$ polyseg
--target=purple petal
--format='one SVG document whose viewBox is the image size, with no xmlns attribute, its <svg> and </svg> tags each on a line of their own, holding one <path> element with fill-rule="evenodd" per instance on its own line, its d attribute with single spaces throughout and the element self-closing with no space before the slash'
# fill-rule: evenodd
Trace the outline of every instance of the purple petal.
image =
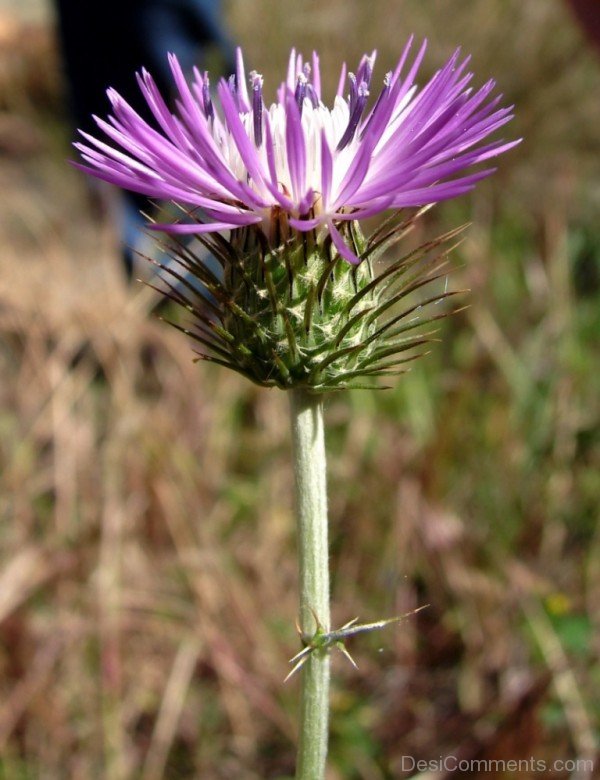
<svg viewBox="0 0 600 780">
<path fill-rule="evenodd" d="M 293 210 L 294 205 L 292 201 L 280 192 L 275 160 L 275 152 L 269 114 L 265 111 L 265 146 L 269 171 L 270 181 L 265 178 L 264 182 L 269 191 L 283 209 L 289 211 Z"/>
<path fill-rule="evenodd" d="M 323 210 L 327 211 L 329 207 L 333 174 L 333 160 L 332 153 L 329 146 L 324 129 L 321 133 L 321 191 L 323 203 Z"/>
<path fill-rule="evenodd" d="M 236 84 L 239 106 L 239 110 L 248 113 L 250 110 L 250 101 L 247 87 L 246 76 L 243 59 L 242 49 L 238 46 L 236 49 Z"/>
<path fill-rule="evenodd" d="M 240 225 L 221 222 L 212 222 L 210 223 L 152 223 L 147 226 L 150 230 L 183 235 L 217 232 L 224 230 L 230 230 L 238 227 Z M 250 222 L 245 224 L 251 224 Z"/>
<path fill-rule="evenodd" d="M 351 201 L 352 197 L 361 185 L 369 169 L 371 162 L 373 146 L 370 142 L 364 141 L 361 145 L 340 185 L 332 207 L 334 210 L 343 207 L 344 204 Z"/>
<path fill-rule="evenodd" d="M 397 65 L 392 75 L 391 84 L 395 83 L 403 69 L 407 58 L 411 48 L 414 41 L 414 36 L 412 33 L 409 38 L 401 55 Z"/>
<path fill-rule="evenodd" d="M 292 188 L 292 197 L 297 203 L 303 196 L 305 191 L 306 173 L 306 154 L 304 134 L 299 110 L 292 91 L 288 90 L 285 103 L 286 115 L 286 146 L 289 172 Z"/>
<path fill-rule="evenodd" d="M 397 208 L 415 206 L 421 206 L 452 198 L 465 193 L 471 190 L 477 182 L 491 175 L 497 169 L 487 169 L 459 179 L 413 190 L 408 190 L 398 194 L 394 199 L 393 206 Z"/>
<path fill-rule="evenodd" d="M 340 75 L 337 89 L 336 96 L 340 97 L 343 95 L 344 87 L 346 80 L 347 67 L 345 62 L 343 62 Z"/>
<path fill-rule="evenodd" d="M 304 232 L 310 231 L 315 229 L 325 221 L 323 216 L 315 218 L 307 219 L 297 219 L 293 217 L 289 217 L 288 220 L 290 226 L 297 230 Z"/>
<path fill-rule="evenodd" d="M 313 51 L 312 56 L 312 84 L 318 100 L 321 100 L 321 88 L 320 65 L 319 58 L 317 52 Z"/>
<path fill-rule="evenodd" d="M 225 117 L 228 127 L 236 143 L 238 150 L 247 169 L 257 185 L 259 185 L 264 181 L 264 177 L 261 164 L 257 154 L 256 148 L 249 138 L 237 112 L 233 99 L 225 81 L 222 80 L 218 87 L 218 92 Z"/>
<path fill-rule="evenodd" d="M 287 77 L 286 81 L 288 89 L 294 91 L 296 84 L 296 49 L 292 47 L 288 63 Z"/>
<path fill-rule="evenodd" d="M 353 265 L 357 265 L 360 263 L 360 259 L 352 252 L 344 241 L 342 236 L 331 220 L 327 224 L 328 229 L 332 238 L 333 243 L 339 254 L 346 260 Z"/>
</svg>

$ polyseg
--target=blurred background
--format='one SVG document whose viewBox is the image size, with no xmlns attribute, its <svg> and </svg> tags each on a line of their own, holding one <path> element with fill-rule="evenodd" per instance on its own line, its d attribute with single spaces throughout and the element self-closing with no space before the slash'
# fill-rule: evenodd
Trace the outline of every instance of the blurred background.
<svg viewBox="0 0 600 780">
<path fill-rule="evenodd" d="M 359 670 L 335 656 L 329 780 L 386 780 L 416 775 L 403 756 L 432 760 L 450 754 L 466 759 L 581 760 L 551 777 L 592 778 L 584 761 L 596 758 L 600 713 L 599 353 L 600 349 L 600 139 L 599 62 L 592 38 L 599 8 L 590 0 L 587 32 L 563 0 L 305 0 L 228 0 L 222 10 L 227 40 L 244 45 L 247 66 L 265 74 L 265 93 L 274 95 L 291 46 L 320 51 L 326 93 L 333 95 L 342 58 L 353 64 L 363 52 L 379 48 L 379 77 L 393 65 L 409 32 L 431 40 L 422 80 L 460 46 L 472 53 L 477 85 L 493 75 L 517 113 L 505 135 L 526 140 L 499 161 L 499 172 L 471 196 L 437 207 L 418 228 L 423 238 L 470 220 L 466 241 L 453 253 L 454 285 L 469 288 L 468 309 L 444 322 L 439 345 L 391 390 L 335 395 L 327 403 L 334 623 L 377 619 L 431 605 L 401 625 L 350 643 Z M 157 296 L 139 283 L 126 284 L 113 196 L 98 196 L 68 163 L 74 133 L 54 8 L 43 0 L 0 1 L 0 779 L 286 779 L 293 775 L 298 679 L 282 684 L 295 650 L 296 580 L 287 404 L 283 393 L 255 388 L 231 373 L 193 364 L 189 343 L 152 314 Z M 421 778 L 489 777 L 450 770 Z M 202 47 L 205 58 L 222 64 L 228 57 Z M 493 777 L 533 778 L 527 771 Z"/>
</svg>

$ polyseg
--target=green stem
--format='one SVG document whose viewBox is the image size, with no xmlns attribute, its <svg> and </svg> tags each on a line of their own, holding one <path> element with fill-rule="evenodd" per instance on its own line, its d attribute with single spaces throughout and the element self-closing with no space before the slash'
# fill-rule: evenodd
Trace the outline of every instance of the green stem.
<svg viewBox="0 0 600 780">
<path fill-rule="evenodd" d="M 303 390 L 291 390 L 291 421 L 296 491 L 296 503 L 300 583 L 300 625 L 303 635 L 311 638 L 319 628 L 330 631 L 328 539 L 326 480 L 326 463 L 322 396 L 311 394 Z M 329 653 L 326 649 L 313 651 L 302 668 L 302 689 L 301 716 L 296 776 L 296 780 L 321 780 L 324 776 L 328 737 L 329 687 L 330 665 Z"/>
</svg>

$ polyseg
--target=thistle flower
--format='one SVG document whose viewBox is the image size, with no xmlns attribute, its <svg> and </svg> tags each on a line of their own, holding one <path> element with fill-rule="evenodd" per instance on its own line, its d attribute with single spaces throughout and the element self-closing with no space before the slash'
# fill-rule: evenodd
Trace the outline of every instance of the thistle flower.
<svg viewBox="0 0 600 780">
<path fill-rule="evenodd" d="M 382 325 L 381 319 L 421 278 L 409 273 L 416 261 L 414 255 L 375 277 L 372 262 L 410 223 L 370 242 L 363 238 L 357 220 L 389 210 L 424 206 L 463 194 L 494 170 L 465 171 L 513 147 L 519 141 L 481 141 L 511 119 L 510 108 L 499 108 L 500 96 L 489 99 L 495 84 L 491 80 L 475 92 L 468 86 L 472 78 L 458 50 L 419 92 L 414 82 L 427 46 L 424 42 L 410 63 L 411 37 L 394 70 L 387 73 L 377 96 L 370 101 L 376 52 L 363 56 L 354 74 L 343 65 L 333 109 L 323 103 L 318 56 L 307 63 L 292 49 L 286 81 L 278 88 L 277 101 L 267 108 L 263 99 L 263 76 L 253 71 L 247 79 L 239 49 L 236 74 L 217 85 L 218 107 L 213 101 L 208 74 L 197 71 L 189 85 L 174 55 L 169 58 L 178 94 L 175 114 L 169 110 L 149 73 L 143 69 L 137 79 L 159 130 L 152 126 L 112 89 L 107 92 L 114 111 L 108 122 L 96 117 L 97 125 L 119 149 L 82 132 L 87 143 L 76 144 L 86 164 L 77 166 L 100 178 L 151 197 L 171 200 L 185 208 L 185 221 L 151 226 L 171 234 L 197 234 L 223 264 L 223 278 L 217 278 L 181 242 L 176 254 L 186 273 L 197 276 L 218 303 L 209 315 L 195 288 L 179 275 L 169 294 L 196 315 L 196 339 L 209 351 L 200 357 L 222 362 L 261 384 L 288 388 L 299 385 L 321 390 L 345 387 L 354 380 L 396 370 L 407 343 L 399 316 Z M 228 243 L 219 234 L 231 230 Z M 421 260 L 431 246 L 416 256 Z"/>
<path fill-rule="evenodd" d="M 419 92 L 414 81 L 425 51 L 424 43 L 409 66 L 410 40 L 394 70 L 386 74 L 377 98 L 370 100 L 375 54 L 363 57 L 354 75 L 343 68 L 332 110 L 322 102 L 318 58 L 307 64 L 292 50 L 286 81 L 279 88 L 277 102 L 267 108 L 263 101 L 263 77 L 253 71 L 247 84 L 241 53 L 237 57 L 237 73 L 217 87 L 219 106 L 214 105 L 207 74 L 196 72 L 189 86 L 174 55 L 169 58 L 179 94 L 173 115 L 146 70 L 137 79 L 159 128 L 152 127 L 113 90 L 108 90 L 114 113 L 109 122 L 97 119 L 98 126 L 122 151 L 88 135 L 78 147 L 87 165 L 79 166 L 96 176 L 154 198 L 171 199 L 183 209 L 185 221 L 152 226 L 177 236 L 170 250 L 182 269 L 165 266 L 167 295 L 194 315 L 193 329 L 185 331 L 202 347 L 199 358 L 227 366 L 259 384 L 288 389 L 296 489 L 300 604 L 299 629 L 305 646 L 293 660 L 304 671 L 297 769 L 297 780 L 323 780 L 328 732 L 329 651 L 352 634 L 383 627 L 396 619 L 330 629 L 326 477 L 322 392 L 367 385 L 376 377 L 399 373 L 432 334 L 421 329 L 445 313 L 421 315 L 424 308 L 454 294 L 434 287 L 424 300 L 412 301 L 412 296 L 445 275 L 447 245 L 459 231 L 453 231 L 385 264 L 379 257 L 406 235 L 425 206 L 465 193 L 492 171 L 467 172 L 469 168 L 511 148 L 516 142 L 481 142 L 510 119 L 510 108 L 498 108 L 500 97 L 491 98 L 493 81 L 472 93 L 466 63 L 457 52 Z M 215 274 L 178 234 L 195 234 L 222 266 Z M 366 239 L 358 220 L 390 209 L 395 213 Z M 412 217 L 398 218 L 397 211 L 406 207 L 421 207 Z"/>
</svg>

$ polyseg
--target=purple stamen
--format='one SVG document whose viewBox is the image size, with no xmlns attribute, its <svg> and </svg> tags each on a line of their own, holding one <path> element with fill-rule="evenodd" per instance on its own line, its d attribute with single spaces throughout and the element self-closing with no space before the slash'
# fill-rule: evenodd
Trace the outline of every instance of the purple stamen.
<svg viewBox="0 0 600 780">
<path fill-rule="evenodd" d="M 296 88 L 294 97 L 299 109 L 300 113 L 302 113 L 302 111 L 304 100 L 307 94 L 307 89 L 308 81 L 307 77 L 304 72 L 298 75 L 297 80 Z"/>
<path fill-rule="evenodd" d="M 258 148 L 262 145 L 263 137 L 262 121 L 263 115 L 263 100 L 262 95 L 263 77 L 255 71 L 252 71 L 250 75 L 252 90 L 252 109 L 253 115 L 254 137 L 255 143 Z"/>
<path fill-rule="evenodd" d="M 350 82 L 350 92 L 348 98 L 349 108 L 349 112 L 352 116 L 358 98 L 358 94 L 357 81 L 356 77 L 353 72 L 348 73 L 348 78 Z"/>
<path fill-rule="evenodd" d="M 319 104 L 319 99 L 317 95 L 316 91 L 312 84 L 308 83 L 306 89 L 306 97 L 309 98 L 312 104 L 313 108 L 317 108 Z"/>
<path fill-rule="evenodd" d="M 214 118 L 214 109 L 210 93 L 210 84 L 209 79 L 207 74 L 205 74 L 202 83 L 202 95 L 203 107 L 206 118 L 209 120 Z"/>
<path fill-rule="evenodd" d="M 356 77 L 358 83 L 366 82 L 367 86 L 370 86 L 373 70 L 374 60 L 374 56 L 365 56 L 362 59 L 357 72 Z"/>
<path fill-rule="evenodd" d="M 370 113 L 366 122 L 360 133 L 360 140 L 364 138 L 365 134 L 371 125 L 375 116 L 376 116 L 382 101 L 386 98 L 389 93 L 393 74 L 390 70 L 385 76 L 383 82 L 384 86 L 379 94 L 374 107 Z"/>
<path fill-rule="evenodd" d="M 229 90 L 231 94 L 237 102 L 237 80 L 235 74 L 231 74 L 228 78 L 227 83 Z"/>
<path fill-rule="evenodd" d="M 362 81 L 356 90 L 356 97 L 354 105 L 351 111 L 348 125 L 337 147 L 337 151 L 341 151 L 352 141 L 364 110 L 369 94 L 368 85 Z"/>
</svg>

